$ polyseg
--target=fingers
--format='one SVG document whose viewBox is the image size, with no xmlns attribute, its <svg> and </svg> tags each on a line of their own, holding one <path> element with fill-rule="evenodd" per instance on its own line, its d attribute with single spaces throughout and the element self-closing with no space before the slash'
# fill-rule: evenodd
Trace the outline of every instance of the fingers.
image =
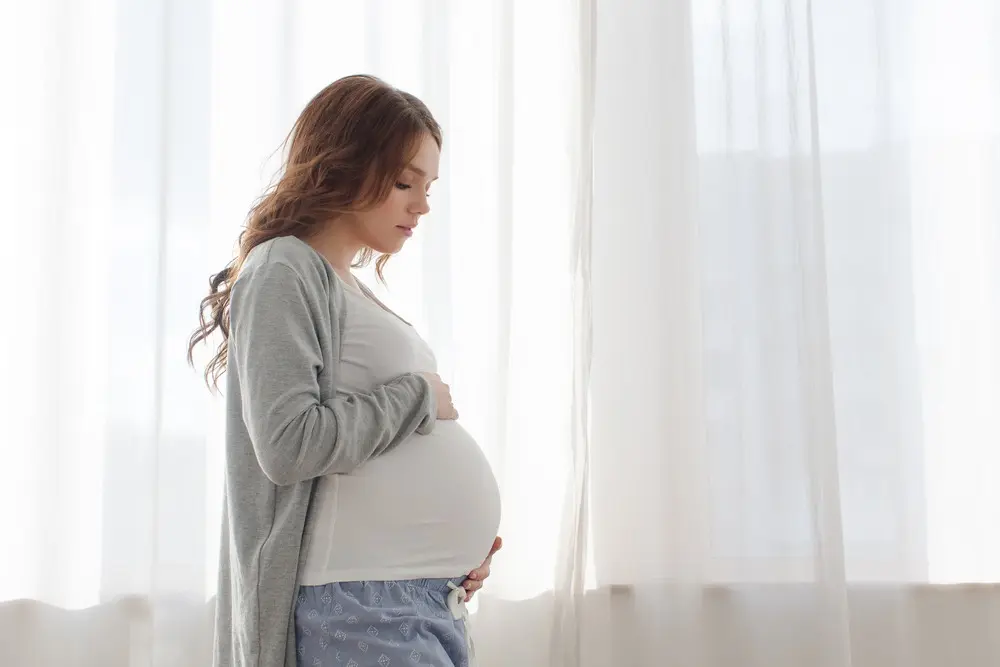
<svg viewBox="0 0 1000 667">
<path fill-rule="evenodd" d="M 449 385 L 441 380 L 440 376 L 435 373 L 425 373 L 424 375 L 430 379 L 434 392 L 438 407 L 438 418 L 444 420 L 455 420 L 459 417 L 458 412 L 454 405 Z"/>
<path fill-rule="evenodd" d="M 493 555 L 501 549 L 503 545 L 503 539 L 498 535 L 495 539 L 488 556 L 488 559 L 491 559 Z"/>
<path fill-rule="evenodd" d="M 463 586 L 467 593 L 464 601 L 469 602 L 478 590 L 482 588 L 483 584 L 480 582 L 467 581 Z"/>
<path fill-rule="evenodd" d="M 464 588 L 467 593 L 465 600 L 467 603 L 471 600 L 475 593 L 483 587 L 483 581 L 489 574 L 488 569 L 485 574 L 481 574 L 481 569 L 473 572 L 462 584 L 462 588 Z"/>
<path fill-rule="evenodd" d="M 482 567 L 488 569 L 491 564 L 493 556 L 502 548 L 503 544 L 502 538 L 496 537 L 488 555 L 484 562 Z"/>
<path fill-rule="evenodd" d="M 494 541 L 490 551 L 482 566 L 472 571 L 462 584 L 467 593 L 466 602 L 470 601 L 475 593 L 483 587 L 484 580 L 490 576 L 491 572 L 491 563 L 493 555 L 501 549 L 503 545 L 503 541 L 501 537 L 497 536 Z"/>
<path fill-rule="evenodd" d="M 455 420 L 458 416 L 458 412 L 454 405 L 449 385 L 445 385 L 445 389 L 447 398 L 447 404 L 449 408 L 448 413 L 448 419 Z"/>
<path fill-rule="evenodd" d="M 463 587 L 468 591 L 475 591 L 482 588 L 484 580 L 490 576 L 491 570 L 489 563 L 484 563 L 483 565 L 469 573 L 468 577 L 463 584 Z"/>
</svg>

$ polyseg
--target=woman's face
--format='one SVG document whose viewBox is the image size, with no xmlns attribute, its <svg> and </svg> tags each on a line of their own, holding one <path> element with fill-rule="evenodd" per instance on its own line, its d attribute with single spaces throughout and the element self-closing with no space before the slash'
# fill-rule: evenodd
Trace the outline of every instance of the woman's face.
<svg viewBox="0 0 1000 667">
<path fill-rule="evenodd" d="M 426 134 L 422 138 L 417 152 L 399 177 L 386 200 L 370 210 L 355 213 L 353 217 L 358 240 L 379 254 L 392 254 L 398 252 L 413 234 L 421 216 L 427 214 L 430 210 L 428 198 L 430 185 L 438 176 L 440 153 L 438 146 L 430 135 Z"/>
</svg>

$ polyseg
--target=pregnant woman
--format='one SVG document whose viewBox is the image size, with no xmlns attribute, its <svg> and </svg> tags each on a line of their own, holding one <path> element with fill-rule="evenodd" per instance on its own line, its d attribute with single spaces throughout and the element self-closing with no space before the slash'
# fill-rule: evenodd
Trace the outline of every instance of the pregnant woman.
<svg viewBox="0 0 1000 667">
<path fill-rule="evenodd" d="M 282 176 L 251 211 L 234 261 L 210 280 L 211 291 L 201 304 L 201 325 L 192 337 L 189 352 L 217 331 L 223 340 L 206 370 L 206 379 L 215 384 L 226 370 L 226 478 L 214 660 L 219 667 L 469 665 L 473 658 L 464 605 L 489 573 L 490 558 L 499 547 L 500 500 L 496 480 L 479 447 L 458 422 L 448 387 L 438 377 L 434 353 L 412 327 L 389 309 L 350 272 L 377 255 L 379 277 L 387 259 L 402 248 L 428 210 L 429 189 L 438 172 L 442 132 L 423 102 L 372 77 L 355 76 L 336 81 L 309 102 L 293 128 Z"/>
</svg>

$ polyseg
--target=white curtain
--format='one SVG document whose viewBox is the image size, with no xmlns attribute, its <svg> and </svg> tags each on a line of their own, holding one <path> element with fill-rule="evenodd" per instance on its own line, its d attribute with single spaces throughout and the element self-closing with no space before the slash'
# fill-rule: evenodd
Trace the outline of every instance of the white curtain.
<svg viewBox="0 0 1000 667">
<path fill-rule="evenodd" d="M 577 664 L 904 666 L 999 664 L 1000 484 L 1000 135 L 1000 4 L 990 1 L 837 0 L 598 3 L 596 126 L 594 172 L 592 426 L 590 468 L 590 554 L 596 588 Z"/>
<path fill-rule="evenodd" d="M 0 247 L 3 325 L 0 329 L 0 665 L 202 666 L 210 653 L 221 481 L 221 408 L 183 361 L 208 274 L 226 263 L 247 208 L 275 173 L 280 143 L 302 105 L 325 84 L 346 73 L 371 72 L 424 98 L 446 130 L 442 174 L 421 232 L 388 269 L 384 297 L 417 324 L 436 349 L 466 424 L 489 456 L 503 489 L 505 542 L 474 618 L 480 663 L 491 666 L 647 664 L 710 667 L 973 667 L 1000 663 L 1000 251 L 1000 8 L 991 0 L 551 0 L 328 2 L 324 0 L 5 0 L 0 6 L 0 184 L 5 242 Z"/>
</svg>

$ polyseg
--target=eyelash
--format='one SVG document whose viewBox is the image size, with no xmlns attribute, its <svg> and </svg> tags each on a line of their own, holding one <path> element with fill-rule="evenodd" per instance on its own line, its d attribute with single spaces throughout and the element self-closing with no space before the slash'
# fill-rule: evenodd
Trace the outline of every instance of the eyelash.
<svg viewBox="0 0 1000 667">
<path fill-rule="evenodd" d="M 395 185 L 397 189 L 404 190 L 410 190 L 413 186 L 398 181 Z M 430 197 L 431 193 L 429 191 L 425 193 L 425 196 Z"/>
</svg>

